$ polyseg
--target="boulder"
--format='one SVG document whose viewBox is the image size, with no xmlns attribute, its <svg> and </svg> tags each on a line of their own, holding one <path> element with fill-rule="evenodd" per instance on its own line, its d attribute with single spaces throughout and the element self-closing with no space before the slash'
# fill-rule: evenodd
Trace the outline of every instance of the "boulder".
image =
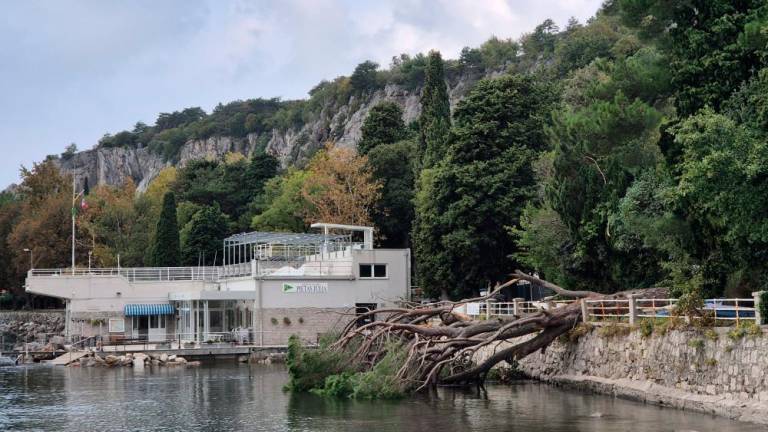
<svg viewBox="0 0 768 432">
<path fill-rule="evenodd" d="M 174 354 L 170 355 L 169 355 L 167 359 L 169 361 L 173 361 L 178 357 Z"/>
<path fill-rule="evenodd" d="M 173 360 L 177 363 L 181 363 L 182 364 L 187 363 L 187 360 L 185 358 L 181 357 L 177 357 Z"/>
<path fill-rule="evenodd" d="M 166 353 L 164 353 L 160 355 L 159 360 L 164 363 L 165 362 L 167 362 L 169 357 L 168 356 Z"/>
<path fill-rule="evenodd" d="M 201 366 L 201 362 L 199 361 L 191 361 L 184 364 L 188 367 L 196 367 Z"/>
</svg>

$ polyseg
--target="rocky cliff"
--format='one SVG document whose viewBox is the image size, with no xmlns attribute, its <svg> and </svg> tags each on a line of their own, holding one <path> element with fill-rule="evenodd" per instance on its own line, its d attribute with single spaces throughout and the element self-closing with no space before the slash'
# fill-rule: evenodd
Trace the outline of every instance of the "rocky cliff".
<svg viewBox="0 0 768 432">
<path fill-rule="evenodd" d="M 362 98 L 353 95 L 347 103 L 339 107 L 327 106 L 315 118 L 296 128 L 281 130 L 275 129 L 263 136 L 253 133 L 243 137 L 216 136 L 202 140 L 190 140 L 182 147 L 177 160 L 165 162 L 161 155 L 151 152 L 147 147 L 133 148 L 102 147 L 80 152 L 67 159 L 58 159 L 59 166 L 66 172 L 74 172 L 78 182 L 81 186 L 87 176 L 90 186 L 106 184 L 119 185 L 129 178 L 137 184 L 139 191 L 143 191 L 157 174 L 165 167 L 170 165 L 183 166 L 191 160 L 204 158 L 221 159 L 229 152 L 237 152 L 249 156 L 266 142 L 266 151 L 279 159 L 283 167 L 302 163 L 327 141 L 333 141 L 340 146 L 355 147 L 360 139 L 362 125 L 370 109 L 381 101 L 390 101 L 402 106 L 406 123 L 416 120 L 420 113 L 419 89 L 410 90 L 395 84 L 388 84 L 384 88 Z M 482 75 L 468 74 L 448 83 L 452 109 Z"/>
</svg>

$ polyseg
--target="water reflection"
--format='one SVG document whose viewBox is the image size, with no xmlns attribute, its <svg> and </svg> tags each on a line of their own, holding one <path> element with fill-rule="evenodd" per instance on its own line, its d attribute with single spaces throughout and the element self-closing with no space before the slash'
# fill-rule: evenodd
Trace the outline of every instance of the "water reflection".
<svg viewBox="0 0 768 432">
<path fill-rule="evenodd" d="M 308 394 L 289 394 L 281 390 L 288 377 L 281 366 L 249 366 L 226 362 L 195 368 L 98 369 L 36 367 L 0 369 L 0 430 L 176 430 L 339 431 L 529 431 L 534 430 L 607 432 L 642 431 L 716 430 L 720 432 L 764 430 L 759 427 L 699 414 L 661 408 L 604 397 L 563 391 L 548 386 L 532 383 L 509 386 L 490 386 L 486 392 L 442 390 L 434 394 L 397 401 L 349 401 L 331 400 Z"/>
</svg>

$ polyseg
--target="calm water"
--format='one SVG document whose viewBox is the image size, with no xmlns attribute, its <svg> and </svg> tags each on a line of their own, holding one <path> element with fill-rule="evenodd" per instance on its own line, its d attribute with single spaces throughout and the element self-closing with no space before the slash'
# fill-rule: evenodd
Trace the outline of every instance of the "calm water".
<svg viewBox="0 0 768 432">
<path fill-rule="evenodd" d="M 705 415 L 655 407 L 611 398 L 564 391 L 536 383 L 489 387 L 486 396 L 474 392 L 442 391 L 431 397 L 421 397 L 395 402 L 337 401 L 306 395 L 292 395 L 281 390 L 288 377 L 282 366 L 244 365 L 222 362 L 197 368 L 179 369 L 88 369 L 39 366 L 0 369 L 0 430 L 89 431 L 93 430 L 210 431 L 214 430 L 287 431 L 398 431 L 569 431 L 691 431 L 745 432 L 765 429 Z"/>
</svg>

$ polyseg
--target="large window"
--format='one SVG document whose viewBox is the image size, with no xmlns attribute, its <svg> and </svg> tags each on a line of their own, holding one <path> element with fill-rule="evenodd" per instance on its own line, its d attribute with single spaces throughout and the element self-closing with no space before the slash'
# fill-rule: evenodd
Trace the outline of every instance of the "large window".
<svg viewBox="0 0 768 432">
<path fill-rule="evenodd" d="M 359 264 L 359 278 L 377 279 L 376 278 L 382 279 L 388 277 L 386 264 Z"/>
</svg>

